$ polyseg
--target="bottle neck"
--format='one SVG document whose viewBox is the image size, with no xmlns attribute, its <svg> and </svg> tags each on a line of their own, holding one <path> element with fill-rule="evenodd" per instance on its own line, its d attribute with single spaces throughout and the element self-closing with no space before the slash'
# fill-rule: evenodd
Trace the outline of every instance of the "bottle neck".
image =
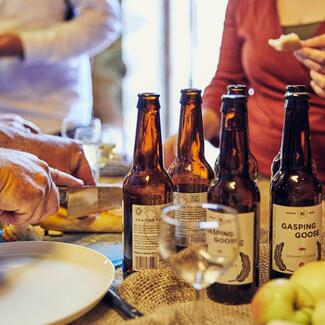
<svg viewBox="0 0 325 325">
<path fill-rule="evenodd" d="M 178 139 L 177 154 L 177 158 L 181 160 L 202 160 L 204 157 L 204 142 L 203 133 L 202 114 L 201 105 L 196 103 L 189 103 L 189 104 L 181 106 L 180 120 L 179 127 Z"/>
<path fill-rule="evenodd" d="M 225 176 L 234 176 L 238 175 L 247 176 L 249 175 L 248 160 L 249 151 L 247 113 L 246 103 L 242 102 L 229 109 L 222 109 L 220 137 L 221 140 L 220 145 L 220 155 L 219 159 L 220 169 L 220 177 Z M 228 105 L 223 102 L 223 106 Z"/>
<path fill-rule="evenodd" d="M 151 170 L 159 169 L 163 169 L 162 152 L 162 144 L 161 135 L 160 118 L 159 109 L 153 108 L 148 109 L 138 109 L 137 124 L 136 136 L 135 141 L 134 152 L 133 167 L 140 169 L 146 170 L 153 169 Z"/>
<path fill-rule="evenodd" d="M 286 107 L 282 139 L 281 148 L 281 159 L 280 168 L 282 171 L 286 171 L 290 173 L 299 170 L 304 169 L 312 173 L 310 137 L 310 133 L 308 115 L 308 98 L 307 97 L 289 97 L 286 101 Z"/>
</svg>

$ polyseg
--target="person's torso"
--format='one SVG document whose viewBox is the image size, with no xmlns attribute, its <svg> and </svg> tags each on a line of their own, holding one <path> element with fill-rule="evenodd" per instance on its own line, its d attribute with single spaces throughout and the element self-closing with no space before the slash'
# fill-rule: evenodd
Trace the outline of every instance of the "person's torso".
<svg viewBox="0 0 325 325">
<path fill-rule="evenodd" d="M 8 58 L 0 58 L 0 112 L 9 112 L 19 114 L 39 124 L 42 129 L 47 132 L 55 132 L 59 130 L 62 119 L 68 115 L 75 116 L 82 119 L 84 113 L 86 120 L 90 114 L 92 100 L 91 95 L 91 83 L 89 58 L 85 56 L 80 56 L 72 59 L 65 59 L 58 63 L 44 63 L 26 64 L 18 59 Z M 65 22 L 67 7 L 65 0 L 0 0 L 0 34 L 14 32 L 43 30 Z"/>
<path fill-rule="evenodd" d="M 303 84 L 307 86 L 310 93 L 310 109 L 309 113 L 313 152 L 316 162 L 324 177 L 320 177 L 325 183 L 325 164 L 321 158 L 321 154 L 325 149 L 325 130 L 323 126 L 325 121 L 325 99 L 316 95 L 310 86 L 309 70 L 296 59 L 292 52 L 277 52 L 267 44 L 268 39 L 276 39 L 283 33 L 276 7 L 276 0 L 261 1 L 257 0 L 243 0 L 237 1 L 236 20 L 238 33 L 242 41 L 242 65 L 249 83 L 249 87 L 253 88 L 255 92 L 249 99 L 250 142 L 252 151 L 258 158 L 260 170 L 264 175 L 269 175 L 271 162 L 280 147 L 281 135 L 283 124 L 284 108 L 284 96 L 285 86 L 289 84 Z M 325 33 L 325 22 L 322 22 L 310 37 Z"/>
</svg>

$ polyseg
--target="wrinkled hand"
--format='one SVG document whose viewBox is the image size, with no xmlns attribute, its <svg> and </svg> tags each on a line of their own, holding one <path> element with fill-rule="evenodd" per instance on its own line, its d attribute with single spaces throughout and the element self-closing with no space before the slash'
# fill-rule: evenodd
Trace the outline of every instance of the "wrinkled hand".
<svg viewBox="0 0 325 325">
<path fill-rule="evenodd" d="M 24 52 L 22 42 L 19 36 L 15 34 L 7 33 L 5 34 L 1 34 L 0 37 L 0 57 L 17 57 L 21 59 L 23 59 L 24 55 Z"/>
<path fill-rule="evenodd" d="M 325 98 L 325 34 L 322 35 L 308 39 L 309 40 L 302 41 L 303 48 L 294 52 L 295 57 L 303 64 L 310 69 L 310 74 L 311 80 L 310 85 L 319 96 Z"/>
<path fill-rule="evenodd" d="M 164 157 L 164 166 L 166 170 L 167 170 L 173 161 L 175 160 L 177 152 L 177 135 L 173 135 L 166 139 L 166 140 L 163 145 Z"/>
<path fill-rule="evenodd" d="M 51 135 L 26 133 L 3 126 L 0 125 L 0 141 L 3 147 L 28 152 L 47 162 L 49 166 L 60 170 L 83 180 L 85 185 L 94 185 L 95 181 L 90 167 L 83 150 L 82 143 L 71 139 L 54 136 Z"/>
<path fill-rule="evenodd" d="M 46 162 L 40 160 L 35 156 L 28 153 L 17 151 L 4 149 L 0 148 L 0 221 L 12 224 L 34 224 L 56 212 L 59 207 L 58 192 L 54 183 L 61 185 L 81 186 L 82 182 L 69 175 L 53 169 L 48 166 Z"/>
<path fill-rule="evenodd" d="M 18 130 L 29 133 L 30 132 L 37 134 L 37 133 L 41 133 L 41 129 L 33 123 L 27 120 L 16 114 L 0 114 L 0 123 Z"/>
</svg>

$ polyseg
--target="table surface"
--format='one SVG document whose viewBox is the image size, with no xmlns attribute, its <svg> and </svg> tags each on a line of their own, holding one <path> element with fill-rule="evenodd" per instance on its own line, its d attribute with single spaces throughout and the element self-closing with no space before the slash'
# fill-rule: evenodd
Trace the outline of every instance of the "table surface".
<svg viewBox="0 0 325 325">
<path fill-rule="evenodd" d="M 58 237 L 54 237 L 46 236 L 45 240 L 65 242 L 76 244 L 91 248 L 101 253 L 111 260 L 117 270 L 113 286 L 117 286 L 122 280 L 121 268 L 122 258 L 122 252 L 121 233 L 95 234 L 97 233 L 68 233 Z M 261 243 L 267 243 L 267 233 L 269 218 L 269 181 L 265 179 L 259 182 L 259 186 L 261 194 Z M 72 323 L 74 325 L 81 325 L 92 324 L 96 325 L 105 324 L 109 324 L 106 320 L 107 315 L 110 311 L 108 307 L 101 301 L 96 307 L 80 318 Z M 116 179 L 113 183 L 120 185 Z M 107 183 L 112 183 L 111 181 L 107 181 Z"/>
</svg>

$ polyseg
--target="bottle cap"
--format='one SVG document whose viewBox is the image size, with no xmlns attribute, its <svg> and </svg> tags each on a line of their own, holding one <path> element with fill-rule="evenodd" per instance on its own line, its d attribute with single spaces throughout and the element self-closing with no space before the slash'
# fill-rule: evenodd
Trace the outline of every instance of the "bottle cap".
<svg viewBox="0 0 325 325">
<path fill-rule="evenodd" d="M 227 94 L 231 94 L 236 95 L 236 94 L 241 95 L 247 95 L 247 86 L 243 84 L 232 84 L 227 86 Z"/>
<path fill-rule="evenodd" d="M 287 85 L 286 88 L 286 92 L 284 96 L 285 98 L 291 96 L 299 96 L 303 95 L 305 96 L 309 96 L 309 94 L 307 91 L 307 87 L 304 85 Z"/>
<path fill-rule="evenodd" d="M 188 88 L 186 89 L 182 89 L 181 92 L 180 104 L 185 105 L 190 102 L 190 103 L 201 104 L 202 102 L 201 94 L 201 90 L 200 89 L 192 88 Z"/>
<path fill-rule="evenodd" d="M 154 106 L 158 109 L 160 108 L 160 104 L 159 99 L 160 95 L 156 93 L 153 93 L 147 92 L 145 93 L 139 93 L 138 96 L 137 108 L 139 109 L 143 109 L 148 108 L 149 104 L 150 106 Z"/>
</svg>

